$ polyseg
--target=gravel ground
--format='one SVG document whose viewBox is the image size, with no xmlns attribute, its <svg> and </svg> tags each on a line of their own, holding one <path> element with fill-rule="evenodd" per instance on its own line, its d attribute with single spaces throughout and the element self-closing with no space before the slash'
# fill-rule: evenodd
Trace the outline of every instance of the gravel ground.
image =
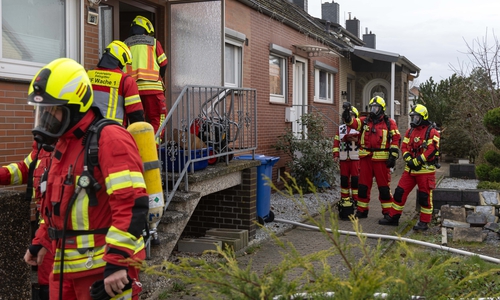
<svg viewBox="0 0 500 300">
<path fill-rule="evenodd" d="M 294 202 L 292 196 L 286 196 L 277 192 L 272 194 L 271 195 L 270 200 L 271 210 L 274 214 L 274 219 L 282 219 L 297 222 L 301 222 L 307 219 L 299 205 Z M 327 189 L 315 194 L 309 194 L 303 195 L 303 202 L 307 209 L 311 215 L 317 215 L 321 207 L 327 205 L 331 206 L 340 200 L 340 189 L 338 186 Z M 276 222 L 264 223 L 264 227 L 279 236 L 285 232 L 293 228 L 294 225 Z M 259 228 L 256 233 L 255 239 L 250 242 L 249 245 L 258 244 L 271 237 L 266 230 Z M 296 193 L 293 197 L 296 199 L 300 199 L 300 195 Z"/>
<path fill-rule="evenodd" d="M 476 189 L 477 185 L 479 182 L 479 180 L 471 179 L 448 178 L 447 178 L 443 178 L 439 184 L 438 183 L 438 188 L 462 189 Z"/>
</svg>

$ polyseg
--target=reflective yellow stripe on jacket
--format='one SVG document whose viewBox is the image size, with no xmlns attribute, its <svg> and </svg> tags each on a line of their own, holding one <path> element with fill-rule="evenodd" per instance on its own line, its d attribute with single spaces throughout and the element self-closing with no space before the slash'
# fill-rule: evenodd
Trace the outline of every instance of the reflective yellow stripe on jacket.
<svg viewBox="0 0 500 300">
<path fill-rule="evenodd" d="M 139 90 L 163 90 L 163 86 L 161 81 L 161 77 L 159 73 L 160 69 L 160 64 L 166 59 L 166 55 L 164 54 L 157 58 L 156 53 L 156 39 L 148 36 L 133 36 L 125 40 L 125 42 L 129 47 L 131 51 L 133 59 L 132 64 L 126 66 L 126 73 L 133 77 L 136 80 Z"/>
</svg>

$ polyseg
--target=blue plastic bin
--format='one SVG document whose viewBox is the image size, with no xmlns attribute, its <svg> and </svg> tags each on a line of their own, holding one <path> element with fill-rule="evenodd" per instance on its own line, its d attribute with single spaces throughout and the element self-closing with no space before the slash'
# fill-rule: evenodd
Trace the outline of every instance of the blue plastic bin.
<svg viewBox="0 0 500 300">
<path fill-rule="evenodd" d="M 165 149 L 163 146 L 161 149 L 162 167 L 170 172 L 172 171 L 177 172 L 181 171 L 184 167 L 185 163 L 189 160 L 189 157 L 185 151 L 181 149 L 178 149 L 178 153 L 173 158 L 168 152 L 167 162 L 163 161 L 165 157 Z M 207 157 L 212 149 L 212 147 L 205 148 L 192 150 L 191 151 L 191 159 L 195 159 L 200 158 Z M 196 171 L 205 169 L 208 165 L 208 157 L 207 159 L 196 162 L 189 166 L 188 171 L 189 173 L 192 168 Z"/>
<path fill-rule="evenodd" d="M 280 158 L 281 157 L 275 157 L 256 154 L 254 159 L 260 161 L 261 165 L 257 167 L 257 197 L 256 201 L 257 211 L 257 216 L 259 217 L 259 221 L 262 225 L 262 220 L 265 222 L 272 222 L 274 219 L 274 213 L 270 210 L 271 206 L 270 202 L 271 188 L 267 183 L 265 176 L 272 178 L 272 171 L 273 167 Z M 243 155 L 239 156 L 233 158 L 235 159 L 244 160 L 253 160 L 252 155 Z"/>
</svg>

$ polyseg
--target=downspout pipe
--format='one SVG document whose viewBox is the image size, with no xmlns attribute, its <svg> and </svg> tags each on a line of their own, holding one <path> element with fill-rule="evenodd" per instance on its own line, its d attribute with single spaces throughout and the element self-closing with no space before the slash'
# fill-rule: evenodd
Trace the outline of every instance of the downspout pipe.
<svg viewBox="0 0 500 300">
<path fill-rule="evenodd" d="M 492 262 L 500 265 L 500 259 L 471 252 L 453 248 L 412 239 L 402 237 L 387 235 L 376 234 L 366 233 L 358 233 L 362 236 L 369 238 L 394 240 L 397 241 L 402 241 L 423 246 L 446 251 L 466 256 L 476 256 L 486 261 Z M 284 223 L 298 226 L 311 229 L 319 230 L 319 227 L 282 219 L 274 219 L 275 222 Z M 356 232 L 337 230 L 338 233 L 349 236 L 356 236 L 358 235 Z M 332 229 L 326 228 L 324 229 L 328 232 L 333 233 Z"/>
</svg>

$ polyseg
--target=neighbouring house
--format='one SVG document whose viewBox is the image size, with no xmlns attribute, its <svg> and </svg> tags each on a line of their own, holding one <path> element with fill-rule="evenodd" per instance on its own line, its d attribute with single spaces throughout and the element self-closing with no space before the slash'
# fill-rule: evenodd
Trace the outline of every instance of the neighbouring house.
<svg viewBox="0 0 500 300">
<path fill-rule="evenodd" d="M 402 133 L 408 127 L 409 83 L 418 76 L 420 69 L 404 56 L 397 53 L 376 49 L 376 35 L 368 31 L 360 37 L 360 20 L 349 17 L 344 27 L 339 19 L 339 3 L 323 3 L 323 18 L 314 18 L 306 12 L 307 0 L 222 0 L 218 1 L 140 0 L 81 0 L 77 1 L 23 0 L 10 1 L 1 0 L 2 40 L 0 59 L 0 165 L 20 161 L 31 151 L 32 143 L 33 110 L 26 102 L 30 80 L 43 65 L 58 57 L 69 57 L 79 61 L 88 71 L 95 67 L 105 46 L 114 39 L 126 40 L 131 22 L 136 15 L 143 15 L 153 22 L 156 37 L 162 44 L 169 60 L 166 77 L 167 107 L 171 108 L 181 98 L 185 86 L 216 86 L 256 91 L 256 117 L 252 120 L 256 127 L 256 153 L 279 157 L 283 154 L 273 148 L 276 138 L 288 129 L 299 132 L 297 121 L 304 114 L 310 112 L 322 114 L 327 120 L 327 133 L 333 137 L 337 130 L 343 101 L 350 101 L 361 112 L 366 112 L 369 100 L 376 95 L 384 97 L 388 103 L 387 113 L 395 118 Z M 233 204 L 243 186 L 237 192 L 231 191 L 213 196 L 206 191 L 192 197 L 197 199 L 183 215 L 187 222 L 178 228 L 172 246 L 187 226 L 192 234 L 208 225 L 202 220 L 213 219 L 210 224 L 219 222 L 222 226 L 248 229 L 250 238 L 255 234 L 255 193 L 246 195 L 245 201 L 250 200 L 243 208 Z M 287 157 L 282 157 L 273 169 L 272 178 L 275 183 L 286 169 Z M 255 183 L 256 171 L 248 171 L 241 182 Z M 210 218 L 195 210 L 197 206 L 213 214 Z M 224 209 L 213 207 L 223 202 Z M 236 210 L 245 217 L 234 216 Z M 161 254 L 169 256 L 171 249 Z M 0 187 L 5 191 L 14 187 Z"/>
</svg>

